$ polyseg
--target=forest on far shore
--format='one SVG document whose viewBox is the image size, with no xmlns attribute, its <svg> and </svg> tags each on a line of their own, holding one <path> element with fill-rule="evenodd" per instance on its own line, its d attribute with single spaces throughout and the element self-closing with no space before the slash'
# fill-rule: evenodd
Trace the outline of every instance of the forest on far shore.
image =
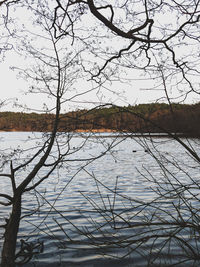
<svg viewBox="0 0 200 267">
<path fill-rule="evenodd" d="M 153 103 L 151 104 L 139 104 L 134 106 L 122 107 L 110 106 L 112 107 L 106 107 L 102 106 L 98 108 L 90 110 L 79 110 L 62 114 L 61 114 L 59 122 L 59 131 L 63 132 L 80 131 L 104 130 L 107 131 L 121 131 L 139 133 L 162 133 L 166 132 L 183 133 L 189 136 L 200 137 L 200 103 L 190 105 L 188 104 L 173 104 L 169 105 L 164 103 Z M 54 118 L 54 114 L 45 114 L 17 112 L 0 112 L 0 131 L 32 131 L 47 132 L 52 130 L 52 127 Z"/>
</svg>

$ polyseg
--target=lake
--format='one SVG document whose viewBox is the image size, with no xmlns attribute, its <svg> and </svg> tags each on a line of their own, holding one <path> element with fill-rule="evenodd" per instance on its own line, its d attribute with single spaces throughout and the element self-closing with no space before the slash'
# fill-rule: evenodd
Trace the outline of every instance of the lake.
<svg viewBox="0 0 200 267">
<path fill-rule="evenodd" d="M 188 222 L 199 216 L 199 211 L 195 209 L 195 215 L 191 215 L 190 207 L 184 201 L 184 196 L 190 205 L 199 206 L 199 178 L 200 164 L 189 155 L 185 148 L 175 141 L 166 137 L 154 137 L 150 138 L 134 137 L 123 135 L 104 133 L 99 134 L 79 133 L 74 134 L 70 133 L 63 136 L 58 137 L 62 149 L 68 148 L 68 153 L 61 167 L 57 170 L 34 191 L 24 194 L 22 216 L 24 216 L 20 226 L 18 240 L 22 239 L 28 242 L 40 242 L 43 252 L 36 254 L 26 266 L 83 266 L 87 267 L 114 266 L 170 266 L 179 262 L 179 266 L 185 266 L 184 258 L 186 254 L 185 250 L 181 248 L 181 240 L 168 240 L 164 233 L 169 230 L 167 224 L 172 218 Z M 0 132 L 1 148 L 1 161 L 13 159 L 14 168 L 21 163 L 41 145 L 40 139 L 41 133 Z M 191 236 L 191 232 L 185 228 L 177 233 L 183 238 L 185 243 L 190 244 L 193 249 L 198 252 L 198 238 Z M 181 139 L 194 151 L 199 153 L 200 139 Z M 1 193 L 8 193 L 10 189 L 9 180 L 1 177 L 0 185 Z M 24 168 L 16 175 L 18 184 L 28 172 L 29 168 Z M 0 206 L 1 225 L 9 211 L 7 207 Z M 199 266 L 199 260 L 187 261 L 187 266 Z M 154 226 L 148 225 L 153 219 L 153 215 L 161 223 Z M 165 198 L 158 198 L 154 204 L 150 202 L 160 194 L 164 194 Z M 43 168 L 36 179 L 45 174 L 48 168 Z M 156 232 L 154 239 L 149 239 L 149 233 Z M 8 154 L 15 148 L 16 155 Z M 184 185 L 184 190 L 180 191 L 180 183 Z M 5 164 L 3 172 L 9 169 Z M 53 155 L 47 163 L 51 163 Z M 161 186 L 158 192 L 158 182 Z M 193 223 L 198 226 L 199 221 Z M 25 149 L 24 153 L 19 149 Z"/>
</svg>

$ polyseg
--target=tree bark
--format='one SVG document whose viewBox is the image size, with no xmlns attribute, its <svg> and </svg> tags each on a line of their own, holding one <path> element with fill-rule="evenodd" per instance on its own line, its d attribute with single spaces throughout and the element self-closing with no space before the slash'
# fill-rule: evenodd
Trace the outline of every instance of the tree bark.
<svg viewBox="0 0 200 267">
<path fill-rule="evenodd" d="M 1 267 L 14 267 L 15 265 L 15 253 L 16 247 L 17 235 L 19 227 L 21 214 L 21 194 L 18 195 L 14 197 L 12 211 L 10 217 L 6 226 L 4 237 L 4 241 L 2 253 L 2 258 Z"/>
</svg>

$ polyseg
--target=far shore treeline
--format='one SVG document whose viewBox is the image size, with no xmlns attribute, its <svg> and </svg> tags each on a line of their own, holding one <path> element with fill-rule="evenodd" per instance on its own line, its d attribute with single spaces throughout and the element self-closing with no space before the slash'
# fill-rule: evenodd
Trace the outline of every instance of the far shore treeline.
<svg viewBox="0 0 200 267">
<path fill-rule="evenodd" d="M 187 104 L 172 104 L 170 105 L 162 103 L 153 103 L 151 104 L 141 104 L 133 106 L 123 107 L 118 107 L 114 106 L 108 107 L 102 106 L 98 108 L 90 110 L 79 110 L 62 114 L 59 121 L 59 131 L 65 132 L 78 131 L 121 131 L 139 133 L 155 133 L 157 132 L 162 133 L 166 132 L 183 133 L 189 136 L 200 137 L 200 103 L 191 105 Z M 39 131 L 44 132 L 51 131 L 55 114 L 45 114 L 16 112 L 0 112 L 0 131 Z"/>
</svg>

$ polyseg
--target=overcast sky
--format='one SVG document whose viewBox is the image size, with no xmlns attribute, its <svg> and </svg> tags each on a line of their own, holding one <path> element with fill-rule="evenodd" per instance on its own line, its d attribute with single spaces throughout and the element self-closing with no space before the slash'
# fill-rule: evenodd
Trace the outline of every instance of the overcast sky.
<svg viewBox="0 0 200 267">
<path fill-rule="evenodd" d="M 20 58 L 12 54 L 12 55 L 8 53 L 5 61 L 0 64 L 1 82 L 1 100 L 11 99 L 10 104 L 5 106 L 2 110 L 8 110 L 15 111 L 20 110 L 12 105 L 14 98 L 17 98 L 19 104 L 24 104 L 33 109 L 41 109 L 43 105 L 47 100 L 37 95 L 26 95 L 25 93 L 27 90 L 28 86 L 27 82 L 22 79 L 17 77 L 17 71 L 10 70 L 10 66 L 18 66 Z M 123 83 L 115 82 L 108 87 L 120 94 L 113 95 L 101 100 L 102 104 L 103 102 L 108 103 L 110 100 L 116 104 L 121 105 L 131 105 L 143 103 L 150 103 L 160 99 L 159 101 L 162 102 L 163 100 L 163 87 L 158 88 L 154 90 L 150 89 L 153 87 L 153 81 L 140 77 L 136 71 L 132 70 L 132 74 L 130 72 L 129 76 L 130 80 L 127 80 L 127 83 Z M 100 96 L 97 96 L 95 92 L 92 94 L 88 94 L 80 99 L 78 100 L 85 102 L 94 102 L 98 103 Z M 70 109 L 84 108 L 86 107 L 90 108 L 94 105 L 80 103 L 73 103 L 67 108 Z M 190 94 L 185 103 L 194 103 L 199 101 L 197 95 Z M 175 97 L 177 92 L 173 92 L 171 96 Z M 131 79 L 133 74 L 135 80 L 131 81 Z M 88 86 L 86 82 L 86 86 L 90 87 L 93 85 L 89 84 Z M 108 92 L 103 93 L 108 96 Z"/>
<path fill-rule="evenodd" d="M 127 71 L 128 72 L 126 78 L 123 83 L 117 81 L 112 83 L 107 83 L 105 90 L 102 94 L 96 90 L 80 97 L 66 107 L 64 111 L 80 108 L 89 108 L 94 106 L 93 104 L 89 104 L 89 102 L 94 103 L 106 103 L 111 102 L 120 105 L 131 105 L 143 103 L 149 103 L 157 101 L 164 102 L 163 86 L 162 85 L 152 90 L 155 84 L 153 80 L 142 77 L 138 71 L 132 69 Z M 19 103 L 27 106 L 34 110 L 38 110 L 42 109 L 44 103 L 51 105 L 51 100 L 45 98 L 39 95 L 26 95 L 25 93 L 27 90 L 28 86 L 27 82 L 21 79 L 17 78 L 17 71 L 10 70 L 10 67 L 14 66 L 18 67 L 23 66 L 23 59 L 21 58 L 13 52 L 7 52 L 4 61 L 0 63 L 1 83 L 1 87 L 0 100 L 10 99 L 13 100 L 17 98 Z M 91 89 L 93 85 L 91 82 L 82 81 L 75 86 L 78 92 L 83 86 L 85 89 Z M 194 103 L 200 101 L 197 95 L 189 94 L 185 102 L 188 103 Z M 16 111 L 20 110 L 13 106 L 11 100 L 10 104 L 3 107 L 2 110 L 7 110 Z M 26 12 L 21 12 L 20 15 L 21 20 L 25 22 L 28 20 L 28 16 Z M 179 95 L 174 88 L 173 92 L 169 90 L 170 97 L 175 97 Z M 117 93 L 109 93 L 110 89 Z"/>
<path fill-rule="evenodd" d="M 17 77 L 17 72 L 10 69 L 11 66 L 19 66 L 19 62 L 20 58 L 12 53 L 13 54 L 7 53 L 5 61 L 0 64 L 1 82 L 1 100 L 17 98 L 19 103 L 25 104 L 29 107 L 36 109 L 40 109 L 45 101 L 37 95 L 24 95 L 28 87 L 27 82 L 22 79 Z M 114 83 L 109 87 L 121 94 L 112 96 L 112 101 L 120 105 L 147 103 L 154 101 L 160 97 L 162 92 L 158 90 L 159 91 L 147 91 L 142 89 L 148 88 L 149 81 L 144 81 L 138 75 L 138 81 L 128 81 L 122 84 L 118 82 Z M 98 102 L 98 98 L 94 94 L 90 94 L 82 98 L 82 100 L 94 102 Z M 16 107 L 12 107 L 12 105 L 8 105 L 3 108 L 3 110 L 17 110 Z M 86 106 L 78 103 L 77 102 L 76 106 Z M 133 71 L 133 75 L 137 74 L 137 73 Z M 107 102 L 106 99 L 103 101 Z"/>
</svg>

